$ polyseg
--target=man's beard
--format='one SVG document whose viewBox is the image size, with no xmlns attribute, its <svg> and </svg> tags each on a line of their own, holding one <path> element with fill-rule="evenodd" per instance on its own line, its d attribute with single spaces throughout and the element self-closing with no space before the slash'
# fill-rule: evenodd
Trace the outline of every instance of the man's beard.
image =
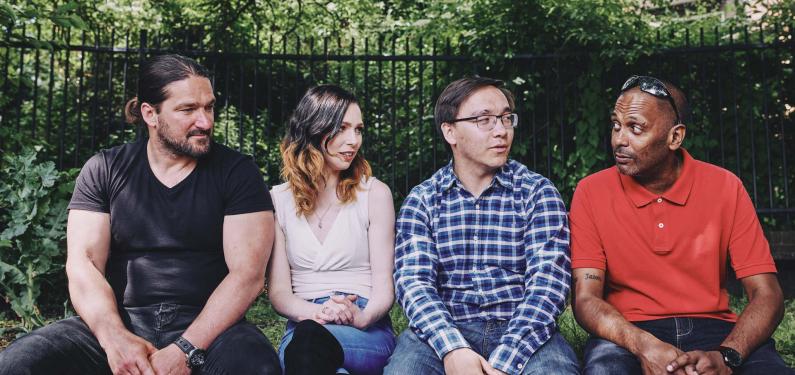
<svg viewBox="0 0 795 375">
<path fill-rule="evenodd" d="M 169 134 L 170 125 L 158 118 L 158 125 L 157 132 L 159 143 L 175 155 L 180 156 L 188 156 L 196 159 L 205 155 L 210 151 L 212 134 L 211 130 L 205 130 L 195 129 L 186 134 L 185 139 L 180 139 L 172 138 Z M 189 140 L 190 136 L 205 134 L 207 137 L 202 140 L 199 145 L 192 144 Z"/>
</svg>

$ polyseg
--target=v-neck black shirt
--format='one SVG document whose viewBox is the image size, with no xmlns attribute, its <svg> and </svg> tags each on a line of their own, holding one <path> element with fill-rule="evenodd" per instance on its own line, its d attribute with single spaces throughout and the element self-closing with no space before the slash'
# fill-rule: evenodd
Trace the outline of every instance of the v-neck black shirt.
<svg viewBox="0 0 795 375">
<path fill-rule="evenodd" d="M 77 180 L 69 209 L 110 213 L 111 231 L 110 255 L 106 268 L 106 275 L 120 305 L 125 307 L 148 306 L 160 303 L 173 303 L 197 306 L 203 306 L 211 294 L 228 272 L 224 259 L 222 231 L 224 216 L 271 210 L 273 206 L 266 184 L 252 159 L 217 143 L 213 143 L 209 153 L 200 159 L 192 172 L 175 186 L 168 188 L 157 179 L 152 171 L 147 158 L 146 139 L 101 151 L 85 164 Z"/>
</svg>

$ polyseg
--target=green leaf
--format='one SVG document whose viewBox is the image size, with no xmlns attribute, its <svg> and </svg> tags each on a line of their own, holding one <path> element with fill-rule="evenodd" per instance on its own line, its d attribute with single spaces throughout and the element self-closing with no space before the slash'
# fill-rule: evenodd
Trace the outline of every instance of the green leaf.
<svg viewBox="0 0 795 375">
<path fill-rule="evenodd" d="M 71 14 L 69 17 L 73 26 L 78 29 L 81 30 L 87 30 L 88 28 L 87 24 L 84 21 L 81 17 L 75 14 Z"/>
<path fill-rule="evenodd" d="M 73 26 L 71 22 L 72 22 L 70 17 L 65 15 L 57 15 L 57 14 L 52 16 L 49 18 L 53 21 L 52 22 L 59 26 L 66 28 L 70 28 Z"/>
<path fill-rule="evenodd" d="M 16 23 L 17 17 L 16 13 L 13 8 L 9 5 L 5 3 L 0 3 L 0 23 L 6 25 L 12 25 Z"/>
<path fill-rule="evenodd" d="M 79 3 L 72 1 L 70 1 L 58 7 L 54 12 L 56 14 L 64 14 L 76 9 L 79 7 Z"/>
<path fill-rule="evenodd" d="M 14 283 L 21 284 L 26 282 L 26 278 L 23 272 L 18 268 L 14 266 L 4 262 L 0 261 L 0 280 L 3 284 Z"/>
</svg>

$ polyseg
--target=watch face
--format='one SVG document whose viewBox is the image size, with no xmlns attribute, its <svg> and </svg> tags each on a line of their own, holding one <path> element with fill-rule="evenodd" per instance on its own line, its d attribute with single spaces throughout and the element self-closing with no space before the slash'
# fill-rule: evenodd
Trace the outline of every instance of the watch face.
<svg viewBox="0 0 795 375">
<path fill-rule="evenodd" d="M 192 369 L 202 367 L 205 362 L 205 352 L 202 350 L 197 349 L 193 351 L 189 358 L 189 367 Z"/>
<path fill-rule="evenodd" d="M 729 367 L 734 368 L 741 366 L 742 362 L 742 358 L 738 352 L 730 348 L 725 348 L 721 350 L 724 360 Z"/>
</svg>

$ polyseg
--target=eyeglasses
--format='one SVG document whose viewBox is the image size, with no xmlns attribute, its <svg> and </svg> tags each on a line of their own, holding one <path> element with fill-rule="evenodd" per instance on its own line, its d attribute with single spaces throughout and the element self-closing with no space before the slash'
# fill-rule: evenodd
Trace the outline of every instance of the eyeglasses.
<svg viewBox="0 0 795 375">
<path fill-rule="evenodd" d="M 484 115 L 455 119 L 447 122 L 452 123 L 461 122 L 465 121 L 474 122 L 480 130 L 487 131 L 491 131 L 496 125 L 499 120 L 502 125 L 506 130 L 514 128 L 518 125 L 518 115 L 515 113 L 508 113 L 501 115 Z"/>
<path fill-rule="evenodd" d="M 672 96 L 669 90 L 668 90 L 663 82 L 656 78 L 648 76 L 638 76 L 636 75 L 629 78 L 623 85 L 621 89 L 621 93 L 634 87 L 639 87 L 640 90 L 656 97 L 666 99 L 671 105 L 675 113 L 676 118 L 675 120 L 675 124 L 679 124 L 680 120 L 678 109 Z"/>
</svg>

